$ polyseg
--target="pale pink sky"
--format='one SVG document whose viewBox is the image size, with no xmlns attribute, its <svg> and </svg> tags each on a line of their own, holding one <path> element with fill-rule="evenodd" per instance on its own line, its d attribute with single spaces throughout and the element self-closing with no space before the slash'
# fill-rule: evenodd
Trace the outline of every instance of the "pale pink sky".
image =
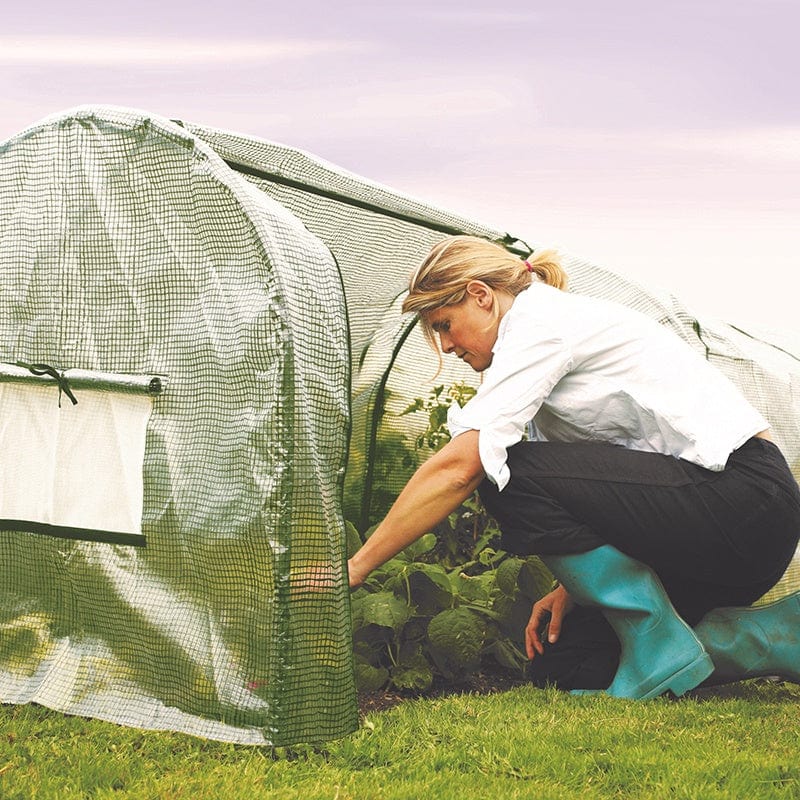
<svg viewBox="0 0 800 800">
<path fill-rule="evenodd" d="M 795 41 L 800 25 L 798 0 L 607 0 L 513 0 L 488 2 L 413 0 L 381 5 L 378 0 L 179 2 L 140 0 L 136 3 L 36 0 L 4 9 L 0 40 L 0 140 L 44 116 L 82 103 L 113 103 L 235 130 L 300 147 L 352 171 L 507 230 L 533 242 L 558 245 L 675 292 L 701 313 L 780 329 L 798 342 L 796 271 L 800 263 L 800 52 Z M 773 273 L 784 284 L 771 292 L 762 286 Z"/>
</svg>

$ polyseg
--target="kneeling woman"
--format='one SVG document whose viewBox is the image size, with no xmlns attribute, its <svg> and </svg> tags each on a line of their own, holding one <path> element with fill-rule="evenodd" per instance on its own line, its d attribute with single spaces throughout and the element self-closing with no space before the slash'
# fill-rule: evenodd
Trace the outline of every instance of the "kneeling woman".
<svg viewBox="0 0 800 800">
<path fill-rule="evenodd" d="M 429 338 L 485 375 L 477 393 L 463 408 L 450 410 L 451 441 L 416 471 L 379 527 L 348 564 L 351 586 L 437 524 L 479 487 L 485 505 L 501 525 L 503 549 L 522 555 L 540 555 L 561 585 L 534 606 L 525 638 L 535 680 L 573 688 L 602 688 L 619 697 L 648 698 L 669 691 L 679 695 L 708 680 L 721 682 L 767 674 L 800 682 L 800 593 L 759 609 L 746 608 L 778 582 L 794 554 L 800 533 L 800 491 L 778 447 L 771 441 L 768 424 L 731 383 L 674 334 L 643 315 L 613 303 L 566 293 L 566 277 L 551 251 L 523 261 L 493 243 L 470 237 L 452 237 L 439 243 L 413 275 L 403 310 L 417 312 Z M 544 642 L 539 631 L 549 617 L 549 635 Z"/>
</svg>

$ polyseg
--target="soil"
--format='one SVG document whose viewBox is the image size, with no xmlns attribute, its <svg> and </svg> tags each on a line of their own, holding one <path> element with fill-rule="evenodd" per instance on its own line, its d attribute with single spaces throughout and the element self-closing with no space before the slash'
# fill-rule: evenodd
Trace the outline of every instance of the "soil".
<svg viewBox="0 0 800 800">
<path fill-rule="evenodd" d="M 490 694 L 504 691 L 528 682 L 521 676 L 515 676 L 507 672 L 485 671 L 469 675 L 461 684 L 437 680 L 429 691 L 423 693 L 390 689 L 373 692 L 360 692 L 358 696 L 359 711 L 362 717 L 370 713 L 385 711 L 396 706 L 405 701 L 422 697 L 433 698 L 465 694 Z"/>
<path fill-rule="evenodd" d="M 359 710 L 362 718 L 367 714 L 388 710 L 408 700 L 424 697 L 429 698 L 445 697 L 464 694 L 474 694 L 485 695 L 504 691 L 528 683 L 524 677 L 505 672 L 486 671 L 471 675 L 462 683 L 456 684 L 442 680 L 436 681 L 431 689 L 425 693 L 391 690 L 391 689 L 374 692 L 359 692 L 358 697 Z M 700 702 L 713 698 L 741 697 L 747 683 L 731 683 L 726 685 L 702 687 L 687 693 L 684 697 Z M 780 678 L 757 678 L 748 683 L 771 683 L 780 682 Z"/>
</svg>

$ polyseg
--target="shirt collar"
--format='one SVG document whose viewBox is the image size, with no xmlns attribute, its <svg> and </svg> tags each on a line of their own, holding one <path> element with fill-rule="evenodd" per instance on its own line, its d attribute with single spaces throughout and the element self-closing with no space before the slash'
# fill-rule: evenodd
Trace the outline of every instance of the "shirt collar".
<svg viewBox="0 0 800 800">
<path fill-rule="evenodd" d="M 511 305 L 502 318 L 499 325 L 496 340 L 492 348 L 492 353 L 496 354 L 497 350 L 501 347 L 503 339 L 506 334 L 510 321 L 509 321 L 514 311 L 515 307 L 519 305 L 518 301 L 521 295 L 528 291 L 529 287 L 518 294 L 514 299 Z M 538 282 L 534 280 L 531 284 L 531 286 L 535 285 Z"/>
</svg>

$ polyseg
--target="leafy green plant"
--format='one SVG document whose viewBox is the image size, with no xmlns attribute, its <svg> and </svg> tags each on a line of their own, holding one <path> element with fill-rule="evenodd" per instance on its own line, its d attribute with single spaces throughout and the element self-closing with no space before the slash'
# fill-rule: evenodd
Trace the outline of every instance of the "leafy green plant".
<svg viewBox="0 0 800 800">
<path fill-rule="evenodd" d="M 523 670 L 525 657 L 521 648 L 521 636 L 533 602 L 551 588 L 552 578 L 537 557 L 522 559 L 485 547 L 476 560 L 452 569 L 425 560 L 435 547 L 435 534 L 426 534 L 416 543 L 372 573 L 363 586 L 353 592 L 352 601 L 356 679 L 361 690 L 376 690 L 386 686 L 422 692 L 431 688 L 436 677 L 457 683 L 488 664 L 515 671 Z"/>
<path fill-rule="evenodd" d="M 428 449 L 435 451 L 445 444 L 451 438 L 446 426 L 448 412 L 454 401 L 461 407 L 476 394 L 476 389 L 462 382 L 458 382 L 449 387 L 443 385 L 435 386 L 427 398 L 416 398 L 400 415 L 406 415 L 422 411 L 428 414 L 428 421 L 427 428 L 417 438 L 415 443 L 418 450 Z"/>
<path fill-rule="evenodd" d="M 474 495 L 436 528 L 371 574 L 363 586 L 353 593 L 352 600 L 356 678 L 361 690 L 376 690 L 386 686 L 422 692 L 430 689 L 436 677 L 457 683 L 486 665 L 521 672 L 526 662 L 522 647 L 522 635 L 533 603 L 552 587 L 552 577 L 539 558 L 516 558 L 501 550 L 499 528 Z M 417 455 L 424 458 L 450 440 L 446 426 L 447 412 L 453 401 L 463 405 L 476 390 L 461 383 L 448 388 L 436 386 L 427 398 L 415 400 L 403 413 L 427 413 L 427 426 L 415 441 Z M 357 534 L 351 530 L 351 541 L 357 541 Z"/>
</svg>

